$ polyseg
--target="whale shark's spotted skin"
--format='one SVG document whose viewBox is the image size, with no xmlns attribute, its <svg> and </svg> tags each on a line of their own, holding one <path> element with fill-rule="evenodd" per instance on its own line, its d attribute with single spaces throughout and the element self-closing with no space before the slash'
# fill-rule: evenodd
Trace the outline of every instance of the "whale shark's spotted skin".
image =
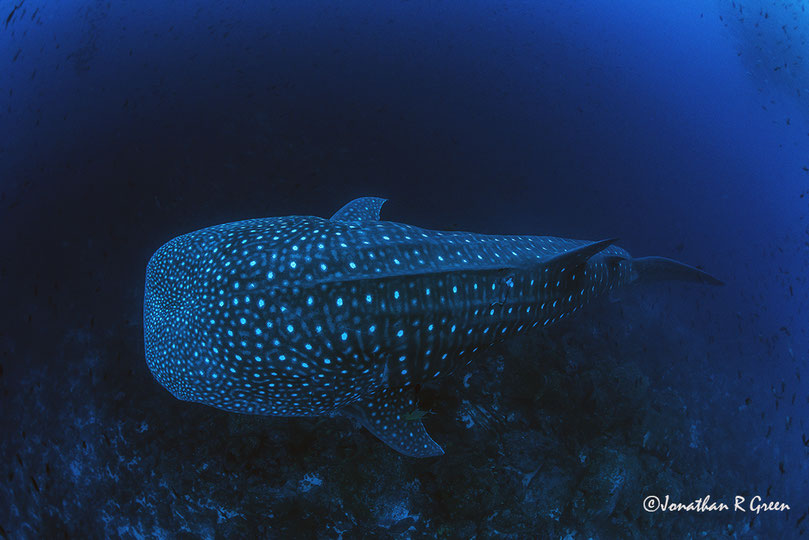
<svg viewBox="0 0 809 540">
<path fill-rule="evenodd" d="M 595 243 L 551 237 L 523 236 L 491 236 L 462 232 L 438 232 L 377 219 L 384 199 L 364 198 L 351 202 L 330 219 L 305 216 L 253 219 L 206 228 L 172 239 L 153 255 L 147 269 L 144 315 L 146 360 L 156 379 L 178 398 L 241 413 L 289 416 L 313 416 L 343 413 L 358 419 L 372 432 L 401 453 L 422 457 L 444 453 L 412 415 L 416 408 L 410 385 L 446 374 L 473 353 L 515 333 L 537 326 L 547 326 L 579 309 L 590 300 L 636 278 L 638 262 L 609 241 Z M 676 277 L 709 282 L 712 278 L 682 264 Z M 676 262 L 654 259 L 654 269 Z"/>
</svg>

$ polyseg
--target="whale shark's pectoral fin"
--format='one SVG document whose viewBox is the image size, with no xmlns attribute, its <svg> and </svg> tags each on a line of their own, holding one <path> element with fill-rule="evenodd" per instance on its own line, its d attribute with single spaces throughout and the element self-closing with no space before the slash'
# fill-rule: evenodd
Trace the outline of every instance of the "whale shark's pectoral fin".
<svg viewBox="0 0 809 540">
<path fill-rule="evenodd" d="M 351 201 L 336 212 L 330 219 L 330 221 L 379 221 L 381 209 L 387 199 L 375 197 L 362 197 Z"/>
<path fill-rule="evenodd" d="M 416 414 L 417 405 L 412 388 L 388 388 L 380 391 L 368 398 L 343 409 L 340 413 L 357 420 L 374 435 L 393 449 L 407 456 L 423 458 L 443 455 L 444 451 L 429 435 L 422 423 L 420 414 Z"/>
<path fill-rule="evenodd" d="M 571 269 L 575 269 L 583 265 L 592 257 L 616 242 L 616 238 L 589 243 L 573 249 L 560 253 L 542 261 L 542 264 L 551 267 L 566 267 Z"/>
</svg>

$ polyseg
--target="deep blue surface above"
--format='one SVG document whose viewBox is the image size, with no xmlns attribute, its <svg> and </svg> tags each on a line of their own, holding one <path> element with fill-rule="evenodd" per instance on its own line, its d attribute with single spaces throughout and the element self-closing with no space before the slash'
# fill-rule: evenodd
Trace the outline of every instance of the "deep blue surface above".
<svg viewBox="0 0 809 540">
<path fill-rule="evenodd" d="M 804 534 L 809 510 L 807 340 L 809 232 L 809 2 L 721 1 L 522 2 L 346 1 L 183 3 L 25 0 L 0 4 L 0 300 L 0 399 L 3 467 L 0 488 L 0 538 L 63 532 L 80 536 L 235 535 L 306 531 L 320 537 L 371 534 L 426 536 L 529 534 L 618 537 L 633 534 Z M 418 465 L 392 453 L 347 423 L 325 428 L 315 421 L 241 420 L 175 401 L 151 377 L 144 361 L 142 315 L 144 269 L 152 253 L 170 238 L 203 227 L 254 217 L 330 214 L 359 195 L 388 198 L 383 218 L 433 229 L 597 239 L 617 237 L 632 254 L 668 256 L 706 269 L 728 284 L 718 291 L 675 284 L 637 287 L 573 320 L 474 363 L 425 398 L 435 410 L 433 432 L 448 451 L 434 463 Z M 759 495 L 791 505 L 790 512 L 685 514 L 645 513 L 641 506 L 644 496 L 672 494 L 687 502 L 706 495 L 717 499 Z M 634 482 L 592 486 L 610 467 L 590 467 L 586 453 L 625 471 L 640 470 Z M 629 391 L 614 381 L 635 370 L 650 384 L 648 393 Z M 469 408 L 480 405 L 509 419 L 484 429 Z M 593 412 L 576 406 L 593 401 L 603 420 L 595 426 L 575 423 Z M 648 418 L 654 414 L 682 414 L 665 429 Z M 174 506 L 169 512 L 153 507 L 168 493 Z M 384 485 L 371 501 L 354 493 Z M 222 486 L 237 486 L 251 497 L 235 497 Z M 659 449 L 649 451 L 656 430 L 661 429 Z M 78 493 L 95 505 L 66 500 Z M 340 476 L 324 473 L 339 460 Z M 311 516 L 289 508 L 309 504 Z"/>
</svg>

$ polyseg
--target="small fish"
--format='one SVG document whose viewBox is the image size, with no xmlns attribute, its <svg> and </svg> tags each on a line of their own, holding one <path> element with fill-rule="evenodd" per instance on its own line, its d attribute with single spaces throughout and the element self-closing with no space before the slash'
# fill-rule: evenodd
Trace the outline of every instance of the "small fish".
<svg viewBox="0 0 809 540">
<path fill-rule="evenodd" d="M 19 8 L 21 8 L 24 3 L 24 1 L 25 0 L 21 1 L 19 5 L 15 5 L 9 14 L 5 22 L 5 27 L 7 28 L 15 13 Z"/>
<path fill-rule="evenodd" d="M 420 421 L 425 415 L 429 414 L 433 414 L 432 411 L 428 411 L 416 409 L 415 410 L 405 415 L 404 420 L 407 421 Z"/>
</svg>

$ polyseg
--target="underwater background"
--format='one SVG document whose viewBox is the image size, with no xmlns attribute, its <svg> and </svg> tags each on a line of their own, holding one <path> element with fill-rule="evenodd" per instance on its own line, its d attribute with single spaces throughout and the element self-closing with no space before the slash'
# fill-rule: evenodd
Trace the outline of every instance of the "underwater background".
<svg viewBox="0 0 809 540">
<path fill-rule="evenodd" d="M 797 538 L 809 529 L 809 411 L 807 319 L 809 234 L 809 1 L 395 1 L 203 2 L 11 0 L 0 6 L 0 538 Z M 382 218 L 432 229 L 596 239 L 615 237 L 634 255 L 662 255 L 700 266 L 727 283 L 720 289 L 673 283 L 632 286 L 554 326 L 512 339 L 423 390 L 426 427 L 447 453 L 422 460 L 401 456 L 346 419 L 242 416 L 175 399 L 152 378 L 144 359 L 142 317 L 145 266 L 153 252 L 172 237 L 203 227 L 252 217 L 331 214 L 352 198 L 370 195 L 388 198 Z M 648 512 L 642 504 L 651 495 L 686 503 L 705 497 L 731 505 L 728 511 Z M 786 503 L 790 510 L 734 511 L 735 496 Z"/>
</svg>

